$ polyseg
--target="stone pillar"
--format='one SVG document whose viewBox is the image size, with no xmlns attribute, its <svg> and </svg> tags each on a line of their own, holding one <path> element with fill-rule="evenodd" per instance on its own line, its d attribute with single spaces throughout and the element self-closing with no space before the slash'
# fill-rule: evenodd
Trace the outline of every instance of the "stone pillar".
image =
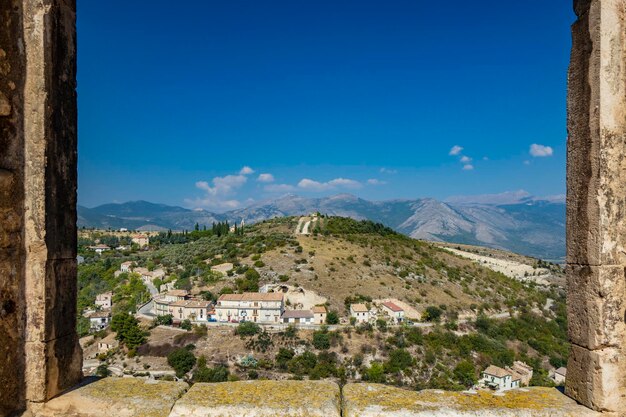
<svg viewBox="0 0 626 417">
<path fill-rule="evenodd" d="M 573 42 L 568 83 L 567 220 L 567 268 L 569 337 L 572 344 L 566 382 L 566 394 L 594 410 L 622 412 L 626 409 L 626 164 L 626 0 L 576 0 L 573 5 L 578 18 L 572 27 Z"/>
<path fill-rule="evenodd" d="M 77 139 L 75 0 L 2 0 L 0 4 L 0 388 L 0 416 L 25 408 L 28 402 L 43 402 L 76 383 L 81 379 L 82 357 L 75 330 L 76 310 L 76 234 Z"/>
</svg>

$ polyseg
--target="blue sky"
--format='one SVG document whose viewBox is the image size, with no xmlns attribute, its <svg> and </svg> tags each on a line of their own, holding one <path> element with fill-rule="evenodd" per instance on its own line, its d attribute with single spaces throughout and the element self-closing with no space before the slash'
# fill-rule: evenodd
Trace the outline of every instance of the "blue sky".
<svg viewBox="0 0 626 417">
<path fill-rule="evenodd" d="M 126 1 L 78 2 L 79 203 L 90 207 L 104 203 L 143 199 L 155 202 L 222 211 L 291 192 L 311 197 L 347 192 L 369 199 L 411 198 L 493 193 L 523 189 L 537 196 L 565 193 L 565 113 L 566 75 L 570 46 L 571 0 L 483 1 L 286 1 Z"/>
</svg>

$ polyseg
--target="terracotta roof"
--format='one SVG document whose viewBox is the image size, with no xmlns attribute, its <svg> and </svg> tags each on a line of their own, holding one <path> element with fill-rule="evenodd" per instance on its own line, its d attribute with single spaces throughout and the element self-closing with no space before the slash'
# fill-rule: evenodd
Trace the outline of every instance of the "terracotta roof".
<svg viewBox="0 0 626 417">
<path fill-rule="evenodd" d="M 310 310 L 287 310 L 283 313 L 282 318 L 313 318 L 314 316 L 312 311 Z"/>
<path fill-rule="evenodd" d="M 107 310 L 106 311 L 102 311 L 91 313 L 89 316 L 89 318 L 104 318 L 109 317 L 111 316 L 111 312 Z"/>
<path fill-rule="evenodd" d="M 90 249 L 110 249 L 110 247 L 106 245 L 102 244 L 97 244 L 99 245 L 91 246 L 90 245 Z"/>
<path fill-rule="evenodd" d="M 219 297 L 218 301 L 283 301 L 283 293 L 244 293 L 242 294 L 224 294 Z"/>
<path fill-rule="evenodd" d="M 369 311 L 365 305 L 363 304 L 352 304 L 351 307 L 352 311 L 357 312 L 367 312 Z"/>
<path fill-rule="evenodd" d="M 122 263 L 120 264 L 122 265 L 131 265 L 134 263 L 131 261 L 126 261 Z"/>
<path fill-rule="evenodd" d="M 166 295 L 175 296 L 186 296 L 189 294 L 187 290 L 178 289 L 174 289 L 167 292 Z"/>
<path fill-rule="evenodd" d="M 312 310 L 314 314 L 315 313 L 327 313 L 327 310 L 325 306 L 314 306 Z"/>
<path fill-rule="evenodd" d="M 555 373 L 564 376 L 566 376 L 567 370 L 565 367 L 561 367 L 557 369 L 556 369 Z"/>
<path fill-rule="evenodd" d="M 499 378 L 503 378 L 506 376 L 511 376 L 511 372 L 499 367 L 492 365 L 491 365 L 482 372 Z"/>
<path fill-rule="evenodd" d="M 387 302 L 382 303 L 382 305 L 395 312 L 405 311 L 403 309 L 394 303 L 389 301 Z"/>
</svg>

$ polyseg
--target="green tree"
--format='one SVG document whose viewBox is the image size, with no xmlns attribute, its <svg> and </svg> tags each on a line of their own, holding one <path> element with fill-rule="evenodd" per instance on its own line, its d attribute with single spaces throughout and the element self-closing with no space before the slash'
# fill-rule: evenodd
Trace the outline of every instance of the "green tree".
<svg viewBox="0 0 626 417">
<path fill-rule="evenodd" d="M 132 315 L 125 313 L 119 313 L 113 316 L 111 324 L 111 329 L 117 333 L 116 338 L 130 350 L 133 350 L 142 344 L 146 342 L 146 334 L 139 326 L 137 319 Z"/>
<path fill-rule="evenodd" d="M 177 377 L 181 378 L 188 372 L 192 369 L 196 362 L 196 359 L 192 352 L 185 348 L 178 348 L 170 353 L 167 357 L 168 364 L 173 368 L 176 372 Z"/>
<path fill-rule="evenodd" d="M 459 383 L 467 388 L 471 387 L 477 383 L 476 371 L 475 367 L 473 363 L 467 360 L 462 360 L 464 361 L 459 362 L 454 369 L 454 374 Z"/>
<path fill-rule="evenodd" d="M 338 312 L 333 310 L 328 312 L 326 318 L 326 323 L 330 325 L 334 325 L 339 324 L 339 316 Z"/>
</svg>

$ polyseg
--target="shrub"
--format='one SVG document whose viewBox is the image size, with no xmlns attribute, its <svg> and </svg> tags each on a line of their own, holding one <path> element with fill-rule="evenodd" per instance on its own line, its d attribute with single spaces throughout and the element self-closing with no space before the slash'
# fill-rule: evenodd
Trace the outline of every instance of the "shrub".
<svg viewBox="0 0 626 417">
<path fill-rule="evenodd" d="M 106 364 L 102 364 L 98 366 L 96 370 L 96 375 L 100 377 L 107 377 L 111 375 L 111 371 L 108 369 L 108 365 Z"/>
<path fill-rule="evenodd" d="M 330 325 L 334 325 L 339 323 L 339 317 L 338 312 L 333 310 L 328 312 L 326 318 L 326 323 Z"/>
<path fill-rule="evenodd" d="M 184 376 L 188 372 L 192 369 L 196 362 L 196 359 L 192 352 L 185 348 L 180 348 L 171 352 L 167 357 L 168 364 L 176 371 L 176 376 L 180 378 Z"/>
<path fill-rule="evenodd" d="M 439 321 L 442 313 L 441 309 L 435 306 L 431 306 L 427 307 L 422 316 L 423 321 L 437 322 Z"/>
<path fill-rule="evenodd" d="M 372 362 L 370 367 L 366 371 L 365 375 L 368 381 L 374 383 L 384 383 L 385 379 L 384 368 L 382 364 L 378 362 Z"/>
<path fill-rule="evenodd" d="M 155 319 L 155 324 L 158 325 L 171 325 L 173 322 L 173 316 L 170 314 L 165 314 L 167 315 L 157 316 Z"/>
<path fill-rule="evenodd" d="M 395 372 L 402 371 L 410 367 L 413 363 L 413 358 L 407 350 L 403 349 L 396 349 L 390 353 L 388 361 L 385 364 L 384 368 L 386 372 Z"/>
<path fill-rule="evenodd" d="M 329 349 L 330 347 L 330 338 L 328 333 L 327 332 L 319 331 L 315 331 L 313 335 L 313 339 L 312 341 L 313 345 L 316 349 L 321 350 Z"/>
<path fill-rule="evenodd" d="M 228 367 L 224 365 L 219 365 L 213 368 L 209 368 L 205 366 L 199 366 L 196 370 L 193 375 L 193 382 L 224 382 L 229 380 L 230 374 Z"/>
<path fill-rule="evenodd" d="M 240 323 L 236 329 L 234 333 L 242 337 L 252 336 L 261 332 L 261 329 L 259 325 L 253 322 L 247 321 L 243 321 L 245 322 Z"/>
<path fill-rule="evenodd" d="M 190 331 L 192 330 L 192 325 L 190 320 L 188 319 L 184 319 L 180 326 L 180 327 L 185 330 Z"/>
</svg>

